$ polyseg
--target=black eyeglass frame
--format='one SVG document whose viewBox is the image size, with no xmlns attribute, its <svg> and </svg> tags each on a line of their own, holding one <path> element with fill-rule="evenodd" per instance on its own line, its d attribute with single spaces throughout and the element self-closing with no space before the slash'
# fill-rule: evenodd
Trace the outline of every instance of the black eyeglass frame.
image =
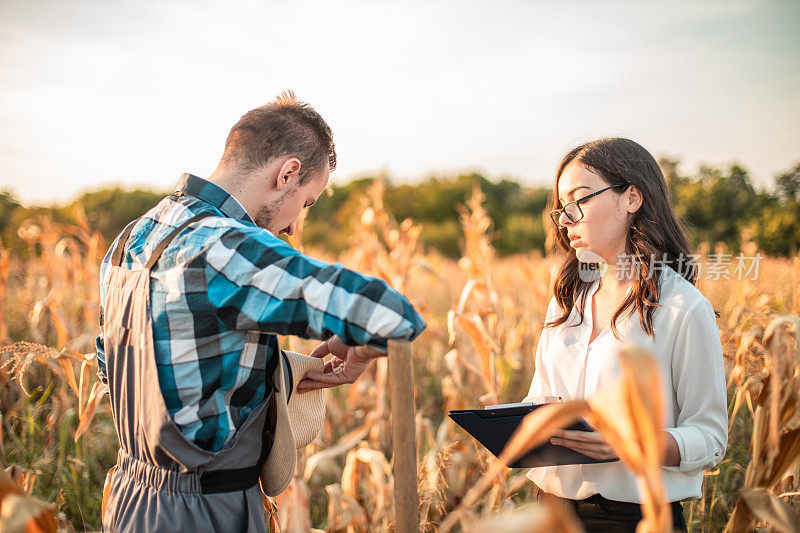
<svg viewBox="0 0 800 533">
<path fill-rule="evenodd" d="M 567 203 L 560 209 L 554 210 L 550 212 L 550 217 L 558 229 L 562 229 L 566 227 L 560 224 L 559 221 L 561 214 L 564 213 L 572 223 L 580 221 L 585 216 L 580 206 L 584 202 L 610 189 L 623 187 L 626 189 L 631 185 L 627 184 L 619 184 L 607 187 L 576 200 Z M 575 204 L 580 215 L 576 220 L 565 209 L 571 204 Z"/>
</svg>

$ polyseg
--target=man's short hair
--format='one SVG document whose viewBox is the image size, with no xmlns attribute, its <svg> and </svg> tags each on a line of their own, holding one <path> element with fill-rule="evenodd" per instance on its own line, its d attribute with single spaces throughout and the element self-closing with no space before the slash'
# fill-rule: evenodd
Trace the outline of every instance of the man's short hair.
<svg viewBox="0 0 800 533">
<path fill-rule="evenodd" d="M 327 166 L 331 172 L 336 168 L 336 154 L 331 129 L 321 116 L 307 103 L 297 100 L 291 90 L 282 93 L 272 102 L 249 111 L 233 126 L 226 140 L 222 160 L 224 164 L 234 164 L 247 172 L 256 170 L 275 158 L 285 156 L 296 157 L 301 161 L 300 183 L 302 184 L 310 175 L 320 171 Z"/>
</svg>

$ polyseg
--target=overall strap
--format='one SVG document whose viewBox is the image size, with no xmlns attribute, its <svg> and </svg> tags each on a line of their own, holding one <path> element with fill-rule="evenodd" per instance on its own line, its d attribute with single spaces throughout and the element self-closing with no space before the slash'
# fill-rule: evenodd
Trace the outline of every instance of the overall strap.
<svg viewBox="0 0 800 533">
<path fill-rule="evenodd" d="M 262 465 L 266 462 L 274 441 L 274 432 L 277 421 L 277 395 L 271 379 L 275 371 L 278 362 L 277 358 L 282 357 L 282 353 L 279 349 L 266 365 L 266 382 L 267 390 L 271 389 L 266 407 L 267 411 L 262 432 L 260 456 L 256 465 L 237 469 L 218 470 L 204 471 L 200 477 L 201 493 L 210 494 L 246 490 L 255 485 L 259 482 L 259 476 Z"/>
<path fill-rule="evenodd" d="M 213 216 L 219 216 L 209 212 L 205 212 L 194 216 L 186 221 L 176 228 L 165 238 L 157 245 L 150 257 L 145 266 L 146 270 L 151 270 L 159 260 L 161 255 L 167 247 L 177 236 L 183 230 L 192 223 L 205 218 Z"/>
<path fill-rule="evenodd" d="M 267 407 L 267 414 L 262 432 L 262 440 L 260 454 L 257 465 L 259 472 L 269 456 L 274 440 L 274 434 L 277 422 L 277 390 L 272 378 L 278 365 L 278 358 L 283 357 L 283 351 L 278 349 L 267 363 L 265 381 L 267 390 L 271 389 L 269 401 Z M 284 359 L 283 364 L 288 367 L 288 361 Z M 280 376 L 279 379 L 284 379 L 284 376 Z M 283 383 L 282 386 L 287 386 Z"/>
<path fill-rule="evenodd" d="M 112 266 L 120 267 L 121 266 L 123 254 L 125 246 L 134 226 L 139 219 L 137 218 L 127 225 L 118 239 L 116 247 L 112 254 L 111 262 Z"/>
</svg>

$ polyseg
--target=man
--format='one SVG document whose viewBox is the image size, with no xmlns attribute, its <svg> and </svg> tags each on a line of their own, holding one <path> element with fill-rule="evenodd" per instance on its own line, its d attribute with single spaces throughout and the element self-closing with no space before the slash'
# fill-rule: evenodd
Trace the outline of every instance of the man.
<svg viewBox="0 0 800 533">
<path fill-rule="evenodd" d="M 175 192 L 127 228 L 113 243 L 101 266 L 101 318 L 103 333 L 96 342 L 101 377 L 109 383 L 113 417 L 121 445 L 115 471 L 110 475 L 103 527 L 108 530 L 263 531 L 265 526 L 256 473 L 269 451 L 269 436 L 274 428 L 274 368 L 281 354 L 276 333 L 325 340 L 311 355 L 335 355 L 321 373 L 308 372 L 295 393 L 354 382 L 374 357 L 385 355 L 387 338 L 413 339 L 426 327 L 422 319 L 404 297 L 379 280 L 309 258 L 277 238 L 278 233 L 293 234 L 301 211 L 313 205 L 326 186 L 337 159 L 330 128 L 312 108 L 285 92 L 272 103 L 247 112 L 230 131 L 219 166 L 207 180 L 184 173 Z"/>
</svg>

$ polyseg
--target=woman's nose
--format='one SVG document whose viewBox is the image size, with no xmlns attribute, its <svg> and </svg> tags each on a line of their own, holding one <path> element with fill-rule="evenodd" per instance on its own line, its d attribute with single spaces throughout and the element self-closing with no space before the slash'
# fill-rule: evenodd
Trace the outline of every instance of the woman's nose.
<svg viewBox="0 0 800 533">
<path fill-rule="evenodd" d="M 565 213 L 567 212 L 562 212 L 559 216 L 558 220 L 560 225 L 563 226 L 567 227 L 573 224 L 575 224 L 574 223 L 570 217 Z"/>
</svg>

